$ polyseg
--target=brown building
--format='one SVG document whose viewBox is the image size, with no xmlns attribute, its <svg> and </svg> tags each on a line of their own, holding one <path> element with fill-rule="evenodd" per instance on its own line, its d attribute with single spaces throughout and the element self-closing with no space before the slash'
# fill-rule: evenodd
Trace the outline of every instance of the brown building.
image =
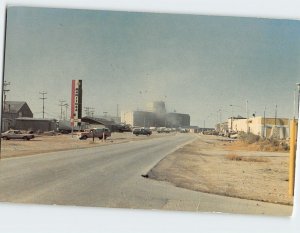
<svg viewBox="0 0 300 233">
<path fill-rule="evenodd" d="M 5 131 L 6 131 L 11 128 L 15 128 L 16 126 L 16 119 L 20 117 L 25 117 L 32 118 L 33 116 L 33 114 L 27 103 L 22 101 L 5 101 L 5 104 L 3 105 L 2 120 L 2 132 Z"/>
<path fill-rule="evenodd" d="M 21 117 L 15 119 L 15 127 L 16 129 L 29 131 L 38 132 L 57 131 L 58 127 L 57 120 L 53 119 L 49 119 L 33 118 Z"/>
</svg>

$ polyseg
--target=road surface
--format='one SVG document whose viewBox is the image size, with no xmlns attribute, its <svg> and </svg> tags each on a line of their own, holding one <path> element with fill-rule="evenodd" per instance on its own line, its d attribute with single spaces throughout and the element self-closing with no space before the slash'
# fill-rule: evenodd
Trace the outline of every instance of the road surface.
<svg viewBox="0 0 300 233">
<path fill-rule="evenodd" d="M 126 208 L 153 209 L 216 212 L 245 213 L 258 214 L 289 215 L 292 207 L 282 205 L 239 199 L 198 192 L 176 187 L 169 183 L 152 180 L 141 176 L 146 173 L 165 156 L 180 147 L 192 141 L 196 138 L 194 134 L 178 134 L 164 137 L 119 144 L 114 144 L 98 147 L 42 154 L 16 158 L 2 159 L 0 163 L 0 201 L 5 202 L 66 205 L 79 206 L 107 207 Z"/>
</svg>

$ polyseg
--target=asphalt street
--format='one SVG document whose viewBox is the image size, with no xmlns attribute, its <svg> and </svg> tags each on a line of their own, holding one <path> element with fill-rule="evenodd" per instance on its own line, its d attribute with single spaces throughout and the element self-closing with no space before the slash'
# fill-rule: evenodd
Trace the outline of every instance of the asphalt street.
<svg viewBox="0 0 300 233">
<path fill-rule="evenodd" d="M 78 206 L 104 207 L 127 208 L 172 210 L 193 211 L 218 212 L 287 215 L 291 212 L 291 207 L 287 206 L 227 197 L 193 191 L 177 187 L 169 183 L 149 179 L 142 177 L 156 164 L 168 154 L 194 140 L 196 136 L 192 134 L 178 134 L 159 138 L 138 141 L 90 148 L 48 153 L 23 157 L 4 159 L 0 160 L 0 201 L 3 202 L 65 205 Z"/>
</svg>

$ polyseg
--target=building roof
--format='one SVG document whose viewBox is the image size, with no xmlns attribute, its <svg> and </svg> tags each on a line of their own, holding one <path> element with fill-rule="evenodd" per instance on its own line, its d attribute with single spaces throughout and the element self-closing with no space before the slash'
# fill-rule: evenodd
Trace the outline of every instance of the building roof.
<svg viewBox="0 0 300 233">
<path fill-rule="evenodd" d="M 25 104 L 28 106 L 26 102 L 22 101 L 5 101 L 4 108 L 4 112 L 17 113 L 18 113 Z"/>
<path fill-rule="evenodd" d="M 29 121 L 57 121 L 56 119 L 52 118 L 37 118 L 23 117 L 19 117 L 17 118 L 16 119 L 16 120 Z"/>
<path fill-rule="evenodd" d="M 88 116 L 86 116 L 81 119 L 82 121 L 83 122 L 87 122 L 91 124 L 95 124 L 108 125 L 112 125 L 116 123 L 113 121 L 109 121 L 105 119 L 101 118 L 92 117 Z"/>
</svg>

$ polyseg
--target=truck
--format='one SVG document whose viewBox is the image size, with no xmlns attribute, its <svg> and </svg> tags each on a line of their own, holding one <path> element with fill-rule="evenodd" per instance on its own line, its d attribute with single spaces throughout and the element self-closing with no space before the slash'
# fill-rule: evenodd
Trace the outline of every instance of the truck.
<svg viewBox="0 0 300 233">
<path fill-rule="evenodd" d="M 104 140 L 105 139 L 109 137 L 111 137 L 111 133 L 109 129 L 107 128 L 94 128 L 90 129 L 87 129 L 82 132 L 79 132 L 78 134 L 78 138 L 81 140 L 85 140 L 89 138 L 99 138 L 99 140 L 103 139 L 104 136 Z"/>
</svg>

